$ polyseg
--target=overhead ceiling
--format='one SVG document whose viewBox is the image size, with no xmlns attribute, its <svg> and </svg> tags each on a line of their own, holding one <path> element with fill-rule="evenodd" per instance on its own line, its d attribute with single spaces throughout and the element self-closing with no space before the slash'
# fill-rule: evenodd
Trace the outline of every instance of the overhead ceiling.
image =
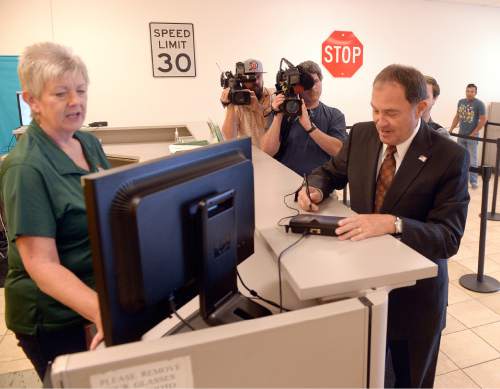
<svg viewBox="0 0 500 389">
<path fill-rule="evenodd" d="M 473 5 L 479 6 L 494 7 L 500 8 L 500 0 L 429 0 L 432 1 L 436 1 L 452 3 L 457 3 Z"/>
</svg>

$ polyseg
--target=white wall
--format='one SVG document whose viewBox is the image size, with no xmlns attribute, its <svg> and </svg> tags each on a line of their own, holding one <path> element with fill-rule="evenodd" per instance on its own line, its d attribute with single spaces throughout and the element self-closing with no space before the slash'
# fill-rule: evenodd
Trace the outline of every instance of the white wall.
<svg viewBox="0 0 500 389">
<path fill-rule="evenodd" d="M 272 87 L 280 58 L 284 56 L 295 63 L 309 58 L 321 64 L 321 44 L 333 30 L 349 30 L 354 32 L 364 45 L 364 65 L 352 78 L 344 79 L 333 78 L 324 68 L 323 101 L 340 109 L 345 113 L 348 124 L 371 119 L 370 105 L 371 81 L 380 69 L 391 63 L 409 64 L 436 78 L 441 85 L 442 95 L 434 109 L 433 119 L 449 127 L 459 98 L 463 97 L 466 83 L 473 82 L 479 86 L 478 97 L 486 102 L 500 100 L 500 9 L 422 0 L 316 0 L 234 1 L 156 0 L 0 0 L 0 55 L 19 55 L 25 46 L 40 40 L 53 40 L 72 47 L 87 63 L 91 80 L 87 121 L 106 120 L 112 125 L 150 125 L 203 120 L 210 117 L 220 122 L 223 118 L 223 110 L 218 101 L 220 95 L 218 62 L 225 70 L 234 70 L 235 61 L 253 57 L 261 59 L 267 72 L 264 83 Z M 153 78 L 148 23 L 153 22 L 194 22 L 197 71 L 197 78 Z"/>
</svg>

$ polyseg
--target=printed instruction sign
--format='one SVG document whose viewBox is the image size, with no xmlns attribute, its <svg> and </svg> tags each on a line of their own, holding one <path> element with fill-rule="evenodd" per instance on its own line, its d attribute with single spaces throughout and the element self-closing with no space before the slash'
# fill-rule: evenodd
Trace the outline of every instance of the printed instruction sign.
<svg viewBox="0 0 500 389">
<path fill-rule="evenodd" d="M 193 379 L 191 361 L 190 356 L 186 356 L 168 360 L 140 365 L 114 370 L 104 373 L 90 376 L 90 387 L 95 388 L 189 388 L 193 387 Z"/>
<path fill-rule="evenodd" d="M 153 77 L 196 77 L 196 68 L 194 38 L 194 25 L 191 23 L 169 23 L 149 22 L 153 73 Z"/>
</svg>

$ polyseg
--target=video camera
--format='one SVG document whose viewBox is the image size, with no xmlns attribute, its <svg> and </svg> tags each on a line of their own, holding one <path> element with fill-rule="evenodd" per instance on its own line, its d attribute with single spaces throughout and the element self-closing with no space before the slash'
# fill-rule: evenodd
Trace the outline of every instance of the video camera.
<svg viewBox="0 0 500 389">
<path fill-rule="evenodd" d="M 291 62 L 284 58 L 281 58 L 280 67 L 276 76 L 276 93 L 283 93 L 285 97 L 284 103 L 280 107 L 280 112 L 283 112 L 287 116 L 300 116 L 302 113 L 302 103 L 299 96 L 303 91 L 311 89 L 314 85 L 314 79 L 305 71 L 300 66 L 295 67 Z M 287 69 L 282 68 L 284 61 L 287 65 Z"/>
<path fill-rule="evenodd" d="M 245 74 L 245 68 L 243 62 L 237 62 L 236 65 L 235 75 L 230 71 L 222 72 L 220 78 L 220 83 L 223 88 L 230 88 L 229 94 L 228 98 L 230 103 L 237 105 L 249 105 L 251 101 L 251 94 L 249 90 L 243 90 L 246 89 L 243 84 L 246 82 L 255 82 L 256 78 L 255 74 Z"/>
</svg>

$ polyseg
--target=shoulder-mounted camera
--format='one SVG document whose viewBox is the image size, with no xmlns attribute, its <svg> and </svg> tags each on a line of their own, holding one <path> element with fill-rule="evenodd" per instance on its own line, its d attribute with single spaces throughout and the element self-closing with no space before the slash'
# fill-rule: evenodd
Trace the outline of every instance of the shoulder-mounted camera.
<svg viewBox="0 0 500 389">
<path fill-rule="evenodd" d="M 294 66 L 291 62 L 284 58 L 282 58 L 280 62 L 280 67 L 276 76 L 276 94 L 283 93 L 285 97 L 284 103 L 280 107 L 280 112 L 287 116 L 300 116 L 302 112 L 302 105 L 300 95 L 303 91 L 310 89 L 314 86 L 314 79 L 305 71 L 299 66 L 298 67 Z M 287 65 L 287 69 L 283 69 L 283 61 Z"/>
<path fill-rule="evenodd" d="M 235 75 L 230 71 L 222 72 L 220 78 L 220 83 L 223 88 L 230 88 L 228 98 L 230 103 L 237 105 L 249 105 L 251 101 L 251 95 L 250 91 L 245 89 L 244 82 L 255 82 L 257 77 L 253 74 L 245 74 L 244 62 L 237 62 L 236 64 Z"/>
</svg>

